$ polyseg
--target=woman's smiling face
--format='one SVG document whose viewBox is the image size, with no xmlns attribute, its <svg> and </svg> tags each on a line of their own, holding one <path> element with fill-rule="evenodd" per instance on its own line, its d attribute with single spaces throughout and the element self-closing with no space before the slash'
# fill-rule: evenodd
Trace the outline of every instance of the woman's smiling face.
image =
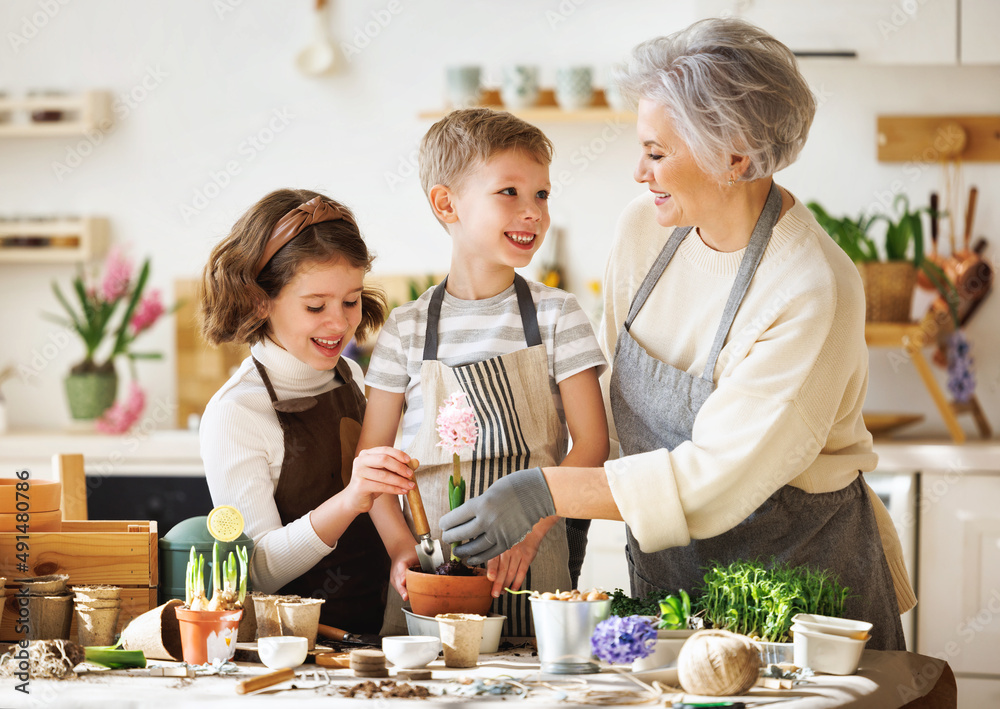
<svg viewBox="0 0 1000 709">
<path fill-rule="evenodd" d="M 341 258 L 330 262 L 303 264 L 296 274 L 270 303 L 269 322 L 273 341 L 301 361 L 319 371 L 327 371 L 335 367 L 343 350 L 353 337 L 362 317 L 362 294 L 365 271 Z"/>
<path fill-rule="evenodd" d="M 661 226 L 698 226 L 705 223 L 705 217 L 721 206 L 723 184 L 717 176 L 709 175 L 698 165 L 687 145 L 676 132 L 672 118 L 664 106 L 645 98 L 639 100 L 637 130 L 642 152 L 634 177 L 637 182 L 647 184 L 654 197 L 657 208 L 656 219 Z"/>
</svg>

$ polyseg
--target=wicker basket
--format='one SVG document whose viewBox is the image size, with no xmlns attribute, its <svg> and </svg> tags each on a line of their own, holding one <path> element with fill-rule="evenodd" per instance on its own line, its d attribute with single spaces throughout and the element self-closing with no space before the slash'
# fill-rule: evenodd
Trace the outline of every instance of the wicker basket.
<svg viewBox="0 0 1000 709">
<path fill-rule="evenodd" d="M 916 270 L 912 263 L 907 261 L 891 261 L 889 262 L 870 262 L 858 264 L 864 288 L 866 300 L 866 322 L 910 322 L 912 298 L 916 282 Z"/>
</svg>

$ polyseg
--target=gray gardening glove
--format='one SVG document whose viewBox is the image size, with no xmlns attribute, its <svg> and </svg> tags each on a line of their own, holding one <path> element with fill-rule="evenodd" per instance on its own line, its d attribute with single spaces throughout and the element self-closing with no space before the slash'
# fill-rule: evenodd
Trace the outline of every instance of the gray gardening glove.
<svg viewBox="0 0 1000 709">
<path fill-rule="evenodd" d="M 442 540 L 450 544 L 463 543 L 453 549 L 453 553 L 471 565 L 481 564 L 499 555 L 521 541 L 542 518 L 556 514 L 553 500 L 541 469 L 537 467 L 515 472 L 496 481 L 481 495 L 473 498 L 441 518 Z"/>
</svg>

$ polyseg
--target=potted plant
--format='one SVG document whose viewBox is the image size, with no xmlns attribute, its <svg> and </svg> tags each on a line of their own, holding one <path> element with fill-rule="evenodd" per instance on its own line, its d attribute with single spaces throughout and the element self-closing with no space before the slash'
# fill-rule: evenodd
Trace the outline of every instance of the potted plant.
<svg viewBox="0 0 1000 709">
<path fill-rule="evenodd" d="M 438 567 L 435 574 L 425 573 L 418 567 L 408 569 L 406 576 L 407 589 L 413 611 L 421 615 L 433 616 L 439 613 L 471 613 L 485 615 L 492 604 L 492 582 L 487 578 L 485 569 L 468 567 L 452 554 L 450 560 Z M 474 410 L 465 404 L 465 393 L 457 392 L 447 398 L 439 410 L 436 425 L 441 441 L 437 444 L 452 454 L 453 472 L 448 481 L 448 495 L 449 509 L 453 510 L 465 501 L 466 484 L 461 475 L 461 450 L 475 447 L 479 432 Z"/>
<path fill-rule="evenodd" d="M 204 555 L 195 555 L 195 547 L 191 548 L 187 571 L 185 590 L 185 605 L 176 609 L 184 661 L 189 664 L 202 664 L 229 661 L 235 654 L 238 630 L 247 589 L 248 567 L 248 554 L 245 546 L 238 547 L 236 556 L 231 551 L 226 561 L 220 564 L 218 541 L 213 546 L 213 561 L 212 566 L 213 590 L 211 599 L 206 598 L 204 580 Z"/>
<path fill-rule="evenodd" d="M 760 644 L 765 663 L 792 662 L 792 650 L 789 633 L 793 617 L 800 612 L 842 618 L 849 590 L 840 584 L 836 576 L 824 570 L 818 571 L 802 566 L 797 568 L 775 562 L 769 567 L 758 561 L 737 561 L 725 566 L 716 566 L 708 569 L 695 606 L 703 615 L 707 625 L 750 637 Z"/>
<path fill-rule="evenodd" d="M 883 214 L 861 215 L 857 218 L 832 216 L 815 201 L 807 204 L 821 226 L 857 265 L 863 282 L 866 299 L 866 320 L 870 322 L 909 322 L 912 298 L 918 270 L 923 272 L 934 286 L 947 298 L 950 284 L 943 271 L 924 255 L 924 241 L 921 214 L 930 211 L 926 208 L 910 209 L 909 198 L 904 194 L 898 194 L 893 202 L 893 209 L 898 215 Z M 880 220 L 887 224 L 883 246 L 884 258 L 868 232 Z"/>
<path fill-rule="evenodd" d="M 145 397 L 135 375 L 134 362 L 138 358 L 157 359 L 162 354 L 133 352 L 130 348 L 138 336 L 147 330 L 166 312 L 157 289 L 144 294 L 150 271 L 150 261 L 146 258 L 136 276 L 131 263 L 117 246 L 109 254 L 100 280 L 92 281 L 79 272 L 72 282 L 72 294 L 69 298 L 55 281 L 52 289 L 66 316 L 43 314 L 46 318 L 76 332 L 84 343 L 85 353 L 84 359 L 72 367 L 65 383 L 71 416 L 79 420 L 97 419 L 112 409 L 104 419 L 98 429 L 111 433 L 125 432 L 137 420 L 144 406 Z M 118 387 L 115 359 L 120 356 L 127 357 L 132 368 L 132 385 L 126 401 L 113 409 Z M 102 345 L 110 339 L 110 350 Z M 76 305 L 70 302 L 75 295 Z"/>
</svg>

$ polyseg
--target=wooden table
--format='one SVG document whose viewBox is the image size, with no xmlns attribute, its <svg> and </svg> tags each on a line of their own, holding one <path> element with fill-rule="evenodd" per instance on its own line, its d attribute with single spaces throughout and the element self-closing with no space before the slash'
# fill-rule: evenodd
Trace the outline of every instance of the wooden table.
<svg viewBox="0 0 1000 709">
<path fill-rule="evenodd" d="M 350 670 L 329 670 L 332 684 L 318 688 L 291 690 L 288 683 L 274 687 L 282 691 L 238 696 L 235 690 L 238 681 L 269 671 L 261 665 L 241 662 L 235 674 L 198 676 L 193 679 L 149 676 L 149 670 L 79 672 L 77 680 L 30 680 L 30 696 L 16 692 L 6 678 L 0 686 L 0 707 L 90 708 L 94 709 L 200 707 L 294 706 L 298 709 L 363 706 L 341 695 L 339 688 L 352 686 L 364 680 L 353 677 Z M 858 674 L 846 677 L 819 675 L 789 690 L 753 689 L 743 700 L 762 707 L 779 700 L 780 709 L 814 709 L 845 706 L 874 709 L 955 707 L 956 696 L 954 678 L 945 662 L 913 653 L 865 651 Z M 431 664 L 433 680 L 413 683 L 427 686 L 434 696 L 415 705 L 413 700 L 381 699 L 380 707 L 394 701 L 413 706 L 436 707 L 461 703 L 479 707 L 501 701 L 499 696 L 464 696 L 457 693 L 463 686 L 454 680 L 509 677 L 531 688 L 523 702 L 534 706 L 591 706 L 601 696 L 619 705 L 646 696 L 645 706 L 670 706 L 674 700 L 711 701 L 718 698 L 698 698 L 668 689 L 656 698 L 623 675 L 605 666 L 598 675 L 542 675 L 531 647 L 480 656 L 479 666 L 468 670 L 445 668 L 440 659 Z M 507 695 L 506 703 L 523 701 Z M 152 660 L 151 665 L 177 665 Z M 299 672 L 314 667 L 307 664 Z"/>
</svg>

